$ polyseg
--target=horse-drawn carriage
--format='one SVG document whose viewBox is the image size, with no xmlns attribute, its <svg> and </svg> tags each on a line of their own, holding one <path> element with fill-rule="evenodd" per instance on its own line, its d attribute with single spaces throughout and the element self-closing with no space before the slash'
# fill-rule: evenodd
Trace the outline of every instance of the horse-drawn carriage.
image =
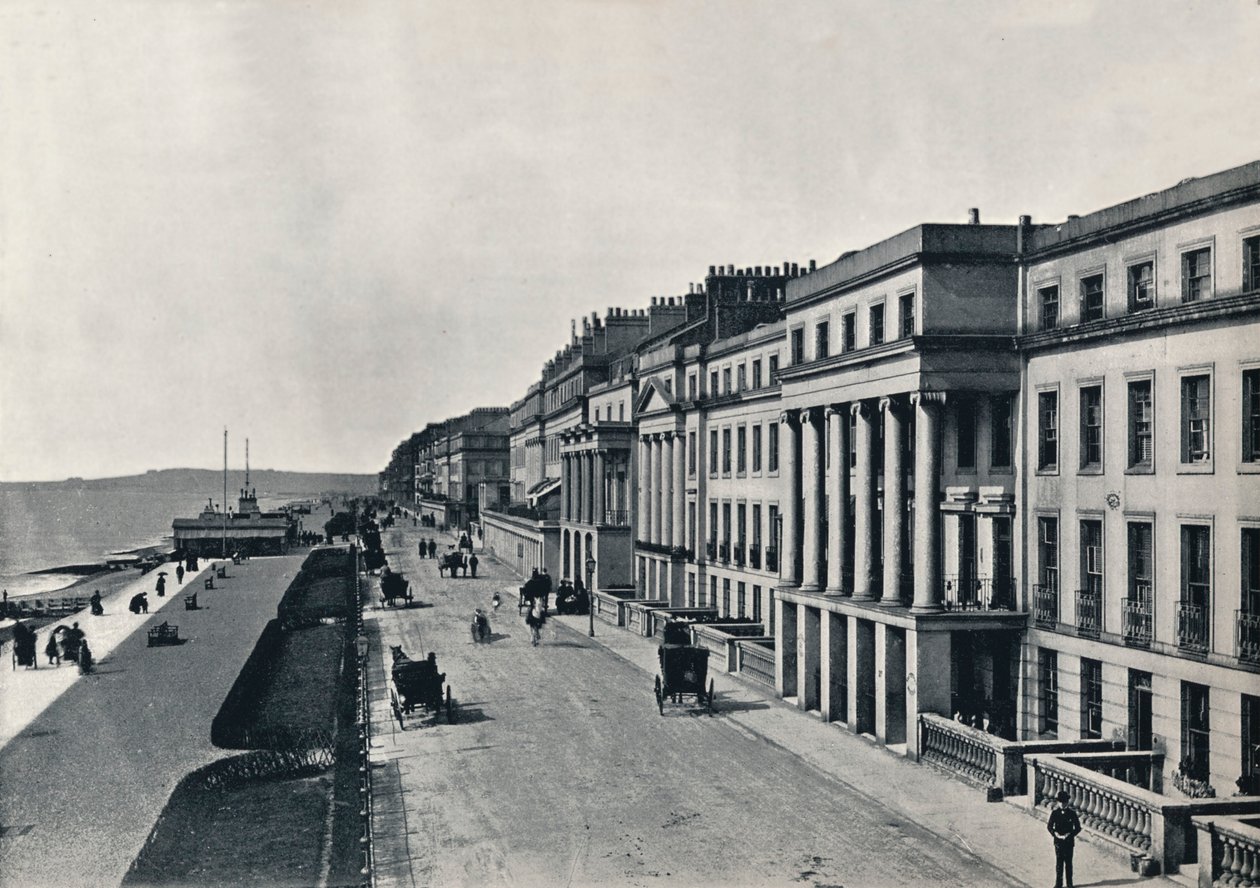
<svg viewBox="0 0 1260 888">
<path fill-rule="evenodd" d="M 401 646 L 391 645 L 393 663 L 390 678 L 390 703 L 401 729 L 405 730 L 405 716 L 413 713 L 418 706 L 431 713 L 436 720 L 444 710 L 448 723 L 454 723 L 455 715 L 450 686 L 445 683 L 446 674 L 437 672 L 436 655 L 431 651 L 425 660 L 411 660 L 403 651 Z"/>
<path fill-rule="evenodd" d="M 703 706 L 712 714 L 714 697 L 714 684 L 708 673 L 709 650 L 690 644 L 688 624 L 681 622 L 671 622 L 666 625 L 663 635 L 663 642 L 658 651 L 660 674 L 656 677 L 654 691 L 659 713 L 663 715 L 665 702 L 681 703 L 684 697 L 695 696 L 696 706 Z"/>
<path fill-rule="evenodd" d="M 464 555 L 459 552 L 449 552 L 440 556 L 438 566 L 440 576 L 445 574 L 444 572 L 449 570 L 452 578 L 457 577 L 457 571 L 464 567 Z"/>
<path fill-rule="evenodd" d="M 413 600 L 410 584 L 402 573 L 387 572 L 382 574 L 380 585 L 382 606 L 393 606 L 397 601 L 401 600 L 405 606 L 409 606 Z"/>
</svg>

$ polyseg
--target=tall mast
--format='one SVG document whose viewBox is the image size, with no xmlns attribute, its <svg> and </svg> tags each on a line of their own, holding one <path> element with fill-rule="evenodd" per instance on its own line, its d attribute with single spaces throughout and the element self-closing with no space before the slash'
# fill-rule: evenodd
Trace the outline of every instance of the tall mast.
<svg viewBox="0 0 1260 888">
<path fill-rule="evenodd" d="M 245 478 L 245 486 L 246 496 L 249 496 L 250 485 L 249 476 L 249 439 L 246 437 L 245 446 L 245 469 L 246 473 Z"/>
<path fill-rule="evenodd" d="M 222 548 L 222 557 L 227 558 L 227 524 L 228 520 L 227 505 L 227 477 L 228 455 L 228 431 L 225 425 L 224 432 L 224 457 L 223 480 L 223 525 Z"/>
</svg>

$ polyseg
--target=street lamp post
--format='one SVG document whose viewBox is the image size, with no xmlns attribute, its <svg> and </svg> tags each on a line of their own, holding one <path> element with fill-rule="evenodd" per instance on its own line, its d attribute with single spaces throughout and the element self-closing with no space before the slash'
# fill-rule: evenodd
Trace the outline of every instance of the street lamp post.
<svg viewBox="0 0 1260 888">
<path fill-rule="evenodd" d="M 585 562 L 588 597 L 588 613 L 589 627 L 588 631 L 589 637 L 594 637 L 593 609 L 594 607 L 594 591 L 593 578 L 597 562 L 592 557 L 588 557 Z"/>
</svg>

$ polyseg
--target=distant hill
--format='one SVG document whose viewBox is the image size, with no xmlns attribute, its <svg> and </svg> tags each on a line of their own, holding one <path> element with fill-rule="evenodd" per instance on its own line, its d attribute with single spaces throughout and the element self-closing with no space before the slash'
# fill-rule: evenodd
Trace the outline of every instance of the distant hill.
<svg viewBox="0 0 1260 888">
<path fill-rule="evenodd" d="M 0 487 L 49 487 L 96 490 L 145 490 L 200 493 L 221 489 L 223 472 L 217 470 L 177 468 L 150 471 L 142 475 L 95 479 L 72 478 L 62 481 L 26 482 L 1 482 Z M 276 497 L 290 495 L 296 498 L 330 492 L 364 495 L 376 493 L 379 489 L 378 476 L 363 474 L 309 473 L 262 469 L 250 469 L 250 483 L 260 496 Z M 233 496 L 244 483 L 244 470 L 230 470 L 228 474 L 229 495 Z"/>
</svg>

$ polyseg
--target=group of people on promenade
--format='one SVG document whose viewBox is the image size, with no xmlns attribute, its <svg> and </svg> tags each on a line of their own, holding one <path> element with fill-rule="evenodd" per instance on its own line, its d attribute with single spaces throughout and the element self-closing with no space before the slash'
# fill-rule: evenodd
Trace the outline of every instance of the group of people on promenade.
<svg viewBox="0 0 1260 888">
<path fill-rule="evenodd" d="M 91 671 L 93 660 L 92 654 L 86 639 L 86 634 L 80 627 L 77 621 L 71 626 L 57 625 L 50 634 L 43 650 L 50 666 L 60 666 L 63 660 L 77 663 L 80 673 L 85 674 Z M 38 668 L 37 657 L 37 646 L 38 632 L 20 619 L 16 619 L 13 629 L 15 664 L 29 668 Z"/>
</svg>

